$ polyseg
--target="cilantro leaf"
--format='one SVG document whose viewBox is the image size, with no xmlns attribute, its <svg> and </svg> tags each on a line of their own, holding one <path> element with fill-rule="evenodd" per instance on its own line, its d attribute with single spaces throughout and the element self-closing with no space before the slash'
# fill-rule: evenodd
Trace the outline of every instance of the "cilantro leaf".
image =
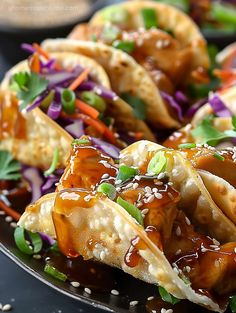
<svg viewBox="0 0 236 313">
<path fill-rule="evenodd" d="M 163 301 L 170 303 L 174 305 L 181 301 L 181 300 L 175 297 L 165 290 L 163 287 L 160 286 L 158 287 L 159 293 Z"/>
<path fill-rule="evenodd" d="M 223 132 L 219 131 L 213 127 L 212 122 L 213 118 L 214 117 L 210 116 L 202 120 L 201 122 L 191 133 L 194 137 L 199 139 L 200 143 L 204 144 L 207 143 L 208 145 L 215 146 L 221 141 L 225 139 L 231 138 L 235 138 L 236 136 L 236 131 L 232 130 L 228 130 Z"/>
<path fill-rule="evenodd" d="M 17 97 L 21 100 L 23 101 L 20 106 L 20 110 L 22 110 L 29 104 L 39 95 L 44 91 L 45 91 L 48 85 L 48 81 L 37 74 L 35 73 L 19 72 L 21 73 L 16 73 L 12 78 L 12 84 L 14 88 L 17 86 Z"/>
<path fill-rule="evenodd" d="M 15 160 L 13 158 L 11 154 L 7 151 L 0 151 L 0 180 L 18 180 L 21 176 L 20 171 L 21 167 L 19 163 Z"/>
<path fill-rule="evenodd" d="M 129 104 L 133 109 L 134 116 L 138 119 L 143 120 L 146 118 L 147 112 L 146 105 L 144 101 L 140 98 L 136 96 L 133 96 L 128 93 L 123 93 L 121 96 L 121 98 Z"/>
</svg>

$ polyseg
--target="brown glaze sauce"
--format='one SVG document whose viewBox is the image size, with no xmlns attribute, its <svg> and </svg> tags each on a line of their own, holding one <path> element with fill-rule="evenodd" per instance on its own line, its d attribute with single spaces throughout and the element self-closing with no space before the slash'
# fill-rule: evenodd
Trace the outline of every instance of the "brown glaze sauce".
<svg viewBox="0 0 236 313">
<path fill-rule="evenodd" d="M 3 93 L 5 94 L 0 94 L 0 140 L 5 138 L 12 137 L 18 139 L 26 139 L 27 137 L 26 126 L 26 122 L 19 109 L 18 101 L 17 100 L 14 96 L 7 93 Z"/>
</svg>

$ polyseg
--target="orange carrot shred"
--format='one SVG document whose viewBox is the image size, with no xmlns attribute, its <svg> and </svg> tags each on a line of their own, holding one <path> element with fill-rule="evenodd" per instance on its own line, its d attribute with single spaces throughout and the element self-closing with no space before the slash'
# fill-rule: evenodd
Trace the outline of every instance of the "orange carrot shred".
<svg viewBox="0 0 236 313">
<path fill-rule="evenodd" d="M 11 208 L 7 206 L 4 202 L 0 200 L 0 207 L 6 214 L 10 216 L 16 221 L 18 221 L 20 219 L 21 215 L 17 212 Z"/>
<path fill-rule="evenodd" d="M 41 46 L 36 43 L 33 43 L 32 45 L 35 50 L 36 50 L 39 55 L 43 56 L 46 60 L 50 60 L 50 58 L 49 54 L 40 47 Z M 57 62 L 56 64 L 55 62 L 54 67 L 56 70 L 60 70 L 61 68 L 61 67 Z"/>
<path fill-rule="evenodd" d="M 90 71 L 88 70 L 90 69 L 85 69 L 71 84 L 68 88 L 69 89 L 73 91 L 77 88 L 78 88 L 81 83 L 87 78 Z"/>
<path fill-rule="evenodd" d="M 75 101 L 76 106 L 81 112 L 86 114 L 90 116 L 91 118 L 96 119 L 97 119 L 99 115 L 99 111 L 98 111 L 94 108 L 78 99 L 76 99 L 76 103 Z"/>
<path fill-rule="evenodd" d="M 41 72 L 40 71 L 40 62 L 38 54 L 34 53 L 32 57 L 31 59 L 30 57 L 29 64 L 30 68 L 32 72 L 37 73 Z"/>
</svg>

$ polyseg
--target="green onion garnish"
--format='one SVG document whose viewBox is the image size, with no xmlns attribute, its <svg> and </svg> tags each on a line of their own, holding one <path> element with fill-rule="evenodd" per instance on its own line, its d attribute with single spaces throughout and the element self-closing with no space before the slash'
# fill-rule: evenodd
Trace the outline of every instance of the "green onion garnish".
<svg viewBox="0 0 236 313">
<path fill-rule="evenodd" d="M 152 158 L 148 164 L 147 173 L 155 175 L 157 175 L 165 170 L 167 162 L 167 158 L 165 157 L 165 153 L 162 151 L 158 151 Z"/>
<path fill-rule="evenodd" d="M 49 106 L 53 100 L 55 95 L 55 90 L 51 90 L 48 94 L 42 101 L 40 105 L 40 107 L 46 110 L 46 108 L 47 110 Z"/>
<path fill-rule="evenodd" d="M 155 10 L 151 8 L 145 8 L 141 10 L 141 12 L 145 28 L 145 29 L 149 29 L 153 27 L 158 27 L 157 18 Z"/>
<path fill-rule="evenodd" d="M 55 278 L 64 282 L 67 280 L 67 275 L 66 275 L 63 273 L 59 271 L 54 267 L 48 264 L 46 264 L 44 268 L 44 272 L 54 277 Z"/>
<path fill-rule="evenodd" d="M 56 253 L 60 253 L 59 246 L 58 248 L 58 243 L 56 240 L 55 243 L 50 247 L 50 251 L 52 251 Z"/>
<path fill-rule="evenodd" d="M 81 93 L 81 96 L 82 100 L 99 111 L 100 112 L 104 112 L 106 109 L 106 103 L 103 98 L 97 95 L 93 92 L 89 91 L 85 91 Z"/>
<path fill-rule="evenodd" d="M 61 95 L 62 106 L 64 111 L 68 114 L 73 114 L 75 111 L 75 102 L 76 98 L 75 94 L 72 90 L 66 89 L 64 89 Z"/>
<path fill-rule="evenodd" d="M 105 21 L 108 21 L 115 24 L 123 24 L 127 22 L 129 18 L 129 12 L 124 8 L 120 5 L 115 5 L 117 6 L 108 7 L 101 11 L 102 16 Z"/>
<path fill-rule="evenodd" d="M 116 180 L 121 180 L 123 182 L 134 177 L 134 176 L 138 174 L 138 170 L 127 166 L 126 165 L 122 165 L 119 168 L 119 170 L 118 174 L 116 178 Z"/>
<path fill-rule="evenodd" d="M 85 138 L 80 138 L 82 139 L 74 139 L 71 144 L 72 146 L 77 145 L 86 145 L 91 144 L 90 140 Z"/>
<path fill-rule="evenodd" d="M 225 159 L 223 156 L 217 153 L 214 153 L 213 156 L 217 159 L 221 161 L 224 161 Z"/>
<path fill-rule="evenodd" d="M 180 303 L 180 299 L 177 298 L 172 295 L 163 288 L 163 287 L 160 286 L 158 287 L 159 293 L 163 301 L 170 303 L 174 305 L 178 303 L 179 301 Z"/>
<path fill-rule="evenodd" d="M 131 41 L 125 41 L 117 40 L 113 42 L 112 46 L 117 49 L 119 49 L 129 54 L 133 52 L 135 48 L 135 43 Z"/>
<path fill-rule="evenodd" d="M 102 193 L 106 195 L 106 196 L 112 200 L 114 200 L 116 197 L 116 190 L 114 186 L 112 184 L 108 183 L 103 183 L 98 186 L 97 191 Z"/>
<path fill-rule="evenodd" d="M 37 233 L 33 233 L 29 231 L 27 231 L 24 228 L 18 227 L 15 229 L 14 236 L 15 242 L 20 251 L 26 254 L 30 255 L 35 254 L 41 251 L 43 243 L 41 238 L 39 234 Z M 28 235 L 31 242 L 31 243 L 26 240 L 25 235 L 26 231 L 27 233 Z"/>
<path fill-rule="evenodd" d="M 101 35 L 102 39 L 106 42 L 111 43 L 118 38 L 119 35 L 121 31 L 117 26 L 113 25 L 108 24 L 110 25 L 105 25 L 102 31 Z"/>
<path fill-rule="evenodd" d="M 53 159 L 51 164 L 48 170 L 44 172 L 44 176 L 46 177 L 50 175 L 56 170 L 59 159 L 59 149 L 57 148 L 55 148 L 53 155 Z"/>
<path fill-rule="evenodd" d="M 180 144 L 178 147 L 178 148 L 183 149 L 189 149 L 197 147 L 196 146 L 196 144 L 194 143 L 182 143 L 184 144 Z"/>
<path fill-rule="evenodd" d="M 230 299 L 230 308 L 232 313 L 236 313 L 236 296 L 232 296 Z"/>
<path fill-rule="evenodd" d="M 236 116 L 232 116 L 232 122 L 233 130 L 236 130 Z"/>
<path fill-rule="evenodd" d="M 227 5 L 224 5 L 217 2 L 213 2 L 212 4 L 212 8 L 211 13 L 213 18 L 222 23 L 231 24 L 235 26 L 236 26 L 236 11 L 231 7 L 227 7 Z"/>
<path fill-rule="evenodd" d="M 143 217 L 139 209 L 135 206 L 124 200 L 120 197 L 118 197 L 116 202 L 126 210 L 140 225 L 144 225 L 143 218 Z"/>
</svg>

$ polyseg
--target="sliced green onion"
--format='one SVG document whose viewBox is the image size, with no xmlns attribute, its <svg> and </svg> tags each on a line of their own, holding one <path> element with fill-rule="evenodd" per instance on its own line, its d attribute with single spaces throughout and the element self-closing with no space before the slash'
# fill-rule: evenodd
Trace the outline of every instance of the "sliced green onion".
<svg viewBox="0 0 236 313">
<path fill-rule="evenodd" d="M 150 174 L 157 175 L 165 170 L 167 162 L 167 159 L 164 152 L 162 151 L 158 151 L 152 158 L 149 163 L 148 165 L 147 172 Z"/>
<path fill-rule="evenodd" d="M 59 159 L 59 149 L 57 148 L 55 148 L 53 155 L 53 159 L 51 164 L 48 170 L 44 172 L 44 176 L 46 177 L 50 175 L 56 170 Z"/>
<path fill-rule="evenodd" d="M 103 183 L 98 186 L 97 191 L 102 193 L 106 195 L 106 196 L 112 200 L 114 200 L 116 197 L 116 190 L 114 186 L 112 184 L 108 183 Z"/>
<path fill-rule="evenodd" d="M 163 301 L 170 303 L 174 305 L 178 303 L 179 301 L 180 303 L 180 299 L 177 298 L 172 295 L 163 288 L 163 287 L 160 286 L 158 287 L 159 293 Z"/>
<path fill-rule="evenodd" d="M 154 9 L 150 8 L 145 8 L 141 10 L 141 12 L 145 28 L 145 29 L 149 29 L 153 27 L 158 27 L 157 17 L 156 15 L 156 11 Z"/>
<path fill-rule="evenodd" d="M 143 217 L 140 210 L 135 206 L 124 200 L 120 197 L 118 197 L 116 202 L 126 210 L 139 224 L 143 226 L 144 225 L 143 218 Z"/>
<path fill-rule="evenodd" d="M 82 100 L 99 111 L 100 112 L 104 112 L 106 109 L 106 103 L 103 98 L 99 96 L 95 93 L 90 91 L 85 91 L 81 93 L 81 96 Z"/>
<path fill-rule="evenodd" d="M 230 296 L 230 308 L 232 313 L 236 313 L 236 296 L 232 296 L 231 298 Z"/>
<path fill-rule="evenodd" d="M 138 119 L 143 120 L 145 120 L 147 113 L 147 107 L 145 102 L 140 98 L 136 96 L 134 96 L 128 93 L 122 93 L 121 96 L 121 98 L 129 104 L 133 109 L 134 116 Z"/>
<path fill-rule="evenodd" d="M 90 140 L 85 138 L 80 138 L 82 139 L 74 139 L 71 144 L 72 146 L 77 145 L 86 145 L 91 144 Z"/>
<path fill-rule="evenodd" d="M 48 94 L 42 101 L 40 105 L 40 107 L 46 110 L 46 108 L 47 110 L 49 106 L 53 100 L 55 95 L 55 90 L 51 90 Z"/>
<path fill-rule="evenodd" d="M 101 11 L 103 19 L 106 21 L 108 21 L 115 24 L 125 24 L 129 19 L 129 12 L 124 8 L 120 5 L 115 5 L 117 6 L 108 7 Z"/>
<path fill-rule="evenodd" d="M 119 35 L 121 31 L 120 30 L 117 26 L 113 25 L 112 25 L 108 24 L 110 25 L 105 25 L 101 34 L 102 39 L 107 42 L 110 43 L 111 43 L 118 38 Z"/>
<path fill-rule="evenodd" d="M 75 94 L 72 90 L 66 89 L 64 89 L 61 95 L 62 106 L 64 111 L 68 114 L 73 114 L 75 111 L 75 102 L 76 98 Z"/>
<path fill-rule="evenodd" d="M 236 130 L 236 116 L 232 116 L 232 122 L 233 130 Z"/>
<path fill-rule="evenodd" d="M 138 170 L 127 166 L 126 165 L 122 165 L 119 167 L 119 171 L 118 174 L 116 178 L 117 181 L 120 180 L 123 182 L 134 177 L 134 176 L 138 174 Z"/>
<path fill-rule="evenodd" d="M 113 42 L 112 46 L 117 49 L 121 50 L 129 54 L 133 52 L 135 48 L 135 43 L 132 41 L 125 41 L 117 40 Z"/>
<path fill-rule="evenodd" d="M 188 12 L 189 12 L 190 4 L 189 0 L 161 0 L 161 2 L 174 6 L 178 8 L 183 11 Z"/>
<path fill-rule="evenodd" d="M 225 159 L 223 156 L 217 153 L 214 153 L 213 156 L 217 159 L 221 161 L 224 161 Z"/>
<path fill-rule="evenodd" d="M 57 241 L 50 247 L 50 251 L 57 253 L 61 253 L 60 252 Z"/>
<path fill-rule="evenodd" d="M 180 144 L 178 147 L 178 148 L 183 149 L 189 149 L 197 147 L 196 146 L 196 144 L 194 143 L 182 143 L 184 144 Z"/>
<path fill-rule="evenodd" d="M 236 26 L 236 10 L 235 10 L 230 6 L 224 5 L 217 2 L 213 2 L 212 4 L 212 8 L 211 13 L 213 18 L 222 23 L 226 23 L 232 24 Z"/>
<path fill-rule="evenodd" d="M 19 250 L 24 253 L 30 255 L 40 252 L 42 248 L 43 243 L 41 238 L 39 234 L 37 233 L 33 233 L 29 231 L 27 231 L 27 233 L 31 241 L 31 243 L 28 242 L 25 237 L 26 230 L 25 229 L 21 227 L 17 227 L 15 230 L 14 235 L 15 242 Z"/>
<path fill-rule="evenodd" d="M 46 264 L 44 268 L 44 272 L 54 277 L 55 278 L 64 282 L 67 280 L 67 275 L 59 271 L 54 267 L 48 264 Z"/>
</svg>

